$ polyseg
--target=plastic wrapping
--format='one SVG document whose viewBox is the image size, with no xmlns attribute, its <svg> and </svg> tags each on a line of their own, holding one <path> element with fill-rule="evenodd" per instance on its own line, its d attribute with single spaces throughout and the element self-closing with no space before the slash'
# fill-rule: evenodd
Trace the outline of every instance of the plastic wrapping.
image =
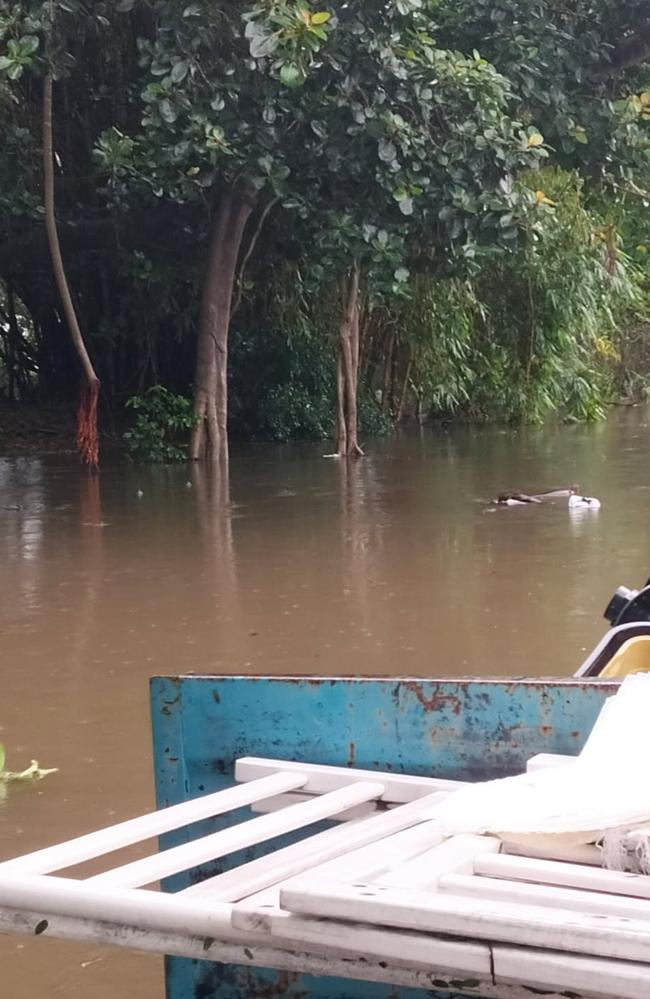
<svg viewBox="0 0 650 999">
<path fill-rule="evenodd" d="M 633 829 L 650 824 L 650 783 L 646 772 L 650 751 L 650 674 L 644 673 L 626 677 L 617 695 L 606 702 L 581 754 L 564 766 L 472 785 L 453 794 L 434 812 L 445 834 L 472 833 L 495 835 L 505 841 L 535 850 L 600 842 L 607 833 L 608 851 L 612 865 L 623 855 L 616 847 L 617 840 Z"/>
</svg>

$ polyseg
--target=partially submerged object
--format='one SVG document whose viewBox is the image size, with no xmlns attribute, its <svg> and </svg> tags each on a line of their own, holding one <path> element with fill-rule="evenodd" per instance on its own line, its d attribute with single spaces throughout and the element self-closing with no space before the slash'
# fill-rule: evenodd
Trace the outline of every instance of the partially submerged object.
<svg viewBox="0 0 650 999">
<path fill-rule="evenodd" d="M 579 513 L 583 510 L 597 510 L 601 508 L 601 502 L 597 498 L 581 495 L 578 485 L 549 490 L 539 493 L 531 494 L 515 490 L 501 492 L 492 502 L 498 506 L 519 506 L 535 504 L 541 504 L 546 500 L 551 500 L 559 498 L 568 498 L 568 505 L 571 513 Z"/>
<path fill-rule="evenodd" d="M 500 493 L 495 501 L 499 505 L 505 505 L 510 506 L 514 505 L 537 504 L 543 502 L 539 496 L 529 494 L 519 491 L 505 491 Z"/>
<path fill-rule="evenodd" d="M 42 768 L 36 760 L 31 760 L 30 766 L 20 771 L 10 771 L 5 768 L 6 760 L 5 747 L 0 741 L 0 786 L 4 783 L 21 782 L 39 781 L 51 774 L 58 772 L 58 768 L 52 768 L 48 769 Z"/>
<path fill-rule="evenodd" d="M 571 498 L 580 492 L 580 487 L 576 484 L 564 487 L 557 487 L 533 493 L 528 493 L 518 490 L 507 490 L 500 493 L 494 501 L 497 505 L 505 505 L 509 506 L 514 505 L 539 504 L 546 500 L 550 500 L 558 498 Z"/>
<path fill-rule="evenodd" d="M 585 508 L 595 510 L 600 509 L 602 503 L 597 498 L 593 497 L 577 495 L 571 495 L 569 499 L 569 508 Z"/>
</svg>

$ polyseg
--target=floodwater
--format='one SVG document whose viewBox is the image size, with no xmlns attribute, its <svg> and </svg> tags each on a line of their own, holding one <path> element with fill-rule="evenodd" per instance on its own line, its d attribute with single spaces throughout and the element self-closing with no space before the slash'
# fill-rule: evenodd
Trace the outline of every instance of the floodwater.
<svg viewBox="0 0 650 999">
<path fill-rule="evenodd" d="M 410 431 L 368 446 L 368 457 L 351 465 L 322 458 L 323 447 L 243 447 L 231 457 L 229 481 L 215 479 L 200 469 L 151 469 L 107 463 L 97 478 L 82 473 L 71 455 L 0 460 L 0 734 L 13 770 L 34 758 L 61 771 L 37 786 L 11 785 L 0 807 L 0 859 L 13 856 L 130 816 L 153 805 L 147 683 L 150 674 L 179 672 L 461 675 L 570 675 L 604 631 L 603 607 L 618 584 L 641 585 L 649 574 L 650 434 L 647 410 L 617 410 L 606 424 L 503 431 L 494 428 Z M 2 995 L 8 999 L 43 997 L 162 999 L 162 966 L 158 958 L 47 940 L 11 938 L 0 940 Z M 541 489 L 574 482 L 603 502 L 602 510 L 570 512 L 565 499 L 541 506 L 492 510 L 487 500 L 502 488 Z"/>
</svg>

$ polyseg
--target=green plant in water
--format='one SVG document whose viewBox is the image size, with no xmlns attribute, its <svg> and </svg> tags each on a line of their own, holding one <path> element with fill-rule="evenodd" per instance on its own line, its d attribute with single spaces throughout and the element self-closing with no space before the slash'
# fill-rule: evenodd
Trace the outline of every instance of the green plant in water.
<svg viewBox="0 0 650 999">
<path fill-rule="evenodd" d="M 5 769 L 6 757 L 5 746 L 0 742 L 0 783 L 40 780 L 53 773 L 58 772 L 58 768 L 42 769 L 36 760 L 32 760 L 29 767 L 22 771 L 18 772 L 9 771 Z"/>
<path fill-rule="evenodd" d="M 191 399 L 172 393 L 163 386 L 157 385 L 148 390 L 144 395 L 131 397 L 125 405 L 137 413 L 136 421 L 132 429 L 124 434 L 129 459 L 146 463 L 168 463 L 181 462 L 187 459 L 187 445 L 181 442 L 194 425 L 195 420 Z"/>
</svg>

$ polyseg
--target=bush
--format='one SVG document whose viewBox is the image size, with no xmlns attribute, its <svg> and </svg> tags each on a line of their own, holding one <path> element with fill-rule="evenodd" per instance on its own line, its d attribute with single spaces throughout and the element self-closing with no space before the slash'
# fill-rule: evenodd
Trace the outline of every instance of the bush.
<svg viewBox="0 0 650 999">
<path fill-rule="evenodd" d="M 193 427 L 195 422 L 191 400 L 184 396 L 174 394 L 158 384 L 147 391 L 144 396 L 135 396 L 129 399 L 126 405 L 137 413 L 135 424 L 131 430 L 124 434 L 128 457 L 132 460 L 147 463 L 171 463 L 184 461 L 187 457 L 187 445 L 181 441 Z"/>
</svg>

